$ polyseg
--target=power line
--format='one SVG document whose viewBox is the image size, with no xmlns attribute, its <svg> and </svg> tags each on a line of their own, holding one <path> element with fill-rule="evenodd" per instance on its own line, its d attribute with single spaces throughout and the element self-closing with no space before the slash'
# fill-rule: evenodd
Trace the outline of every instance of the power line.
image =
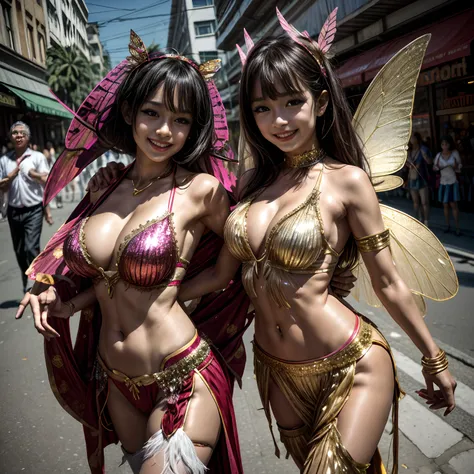
<svg viewBox="0 0 474 474">
<path fill-rule="evenodd" d="M 87 2 L 87 6 L 96 6 L 105 8 L 109 8 L 110 10 L 123 11 L 135 11 L 135 9 L 130 9 L 113 7 L 106 5 L 99 4 Z M 90 12 L 93 13 L 98 13 L 96 12 Z"/>
<path fill-rule="evenodd" d="M 184 9 L 177 13 L 173 14 L 169 13 L 165 14 L 161 14 L 149 15 L 145 16 L 128 18 L 118 19 L 114 21 L 110 20 L 112 22 L 122 22 L 138 20 L 147 18 L 164 17 L 172 17 L 179 16 L 184 12 L 190 11 L 194 11 L 194 9 Z M 202 7 L 202 9 L 207 8 L 213 8 L 213 6 L 210 6 L 206 7 Z"/>
<path fill-rule="evenodd" d="M 159 1 L 142 8 L 133 10 L 130 13 L 124 14 L 106 21 L 99 22 L 99 26 L 102 26 L 119 20 L 131 14 L 131 13 L 135 13 L 147 10 L 156 6 L 158 6 L 164 4 L 168 2 L 168 0 L 161 0 Z"/>
<path fill-rule="evenodd" d="M 140 28 L 139 35 L 141 37 L 147 35 L 145 34 L 157 33 L 162 32 L 167 30 L 169 28 L 162 28 L 158 30 L 156 30 L 157 26 L 159 26 L 154 21 L 151 25 L 147 26 L 146 25 L 142 28 Z M 119 33 L 110 37 L 104 38 L 100 40 L 104 43 L 105 43 L 112 40 L 124 37 L 125 35 L 128 39 L 129 33 L 128 29 L 127 31 L 123 32 L 124 33 Z M 147 31 L 147 33 L 143 32 Z"/>
</svg>

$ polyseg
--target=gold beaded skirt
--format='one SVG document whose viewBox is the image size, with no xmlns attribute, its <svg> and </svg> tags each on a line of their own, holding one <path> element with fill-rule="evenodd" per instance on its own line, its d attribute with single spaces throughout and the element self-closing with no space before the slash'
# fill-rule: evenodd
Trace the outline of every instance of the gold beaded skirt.
<svg viewBox="0 0 474 474">
<path fill-rule="evenodd" d="M 365 319 L 360 318 L 359 330 L 351 342 L 339 351 L 325 358 L 303 363 L 282 360 L 267 353 L 254 341 L 254 369 L 260 395 L 275 445 L 275 453 L 279 458 L 280 452 L 273 433 L 269 399 L 269 384 L 271 379 L 277 385 L 303 422 L 303 427 L 290 430 L 279 428 L 281 440 L 290 456 L 303 468 L 302 474 L 337 474 L 342 473 L 353 474 L 386 473 L 378 449 L 369 465 L 356 462 L 345 448 L 336 425 L 338 416 L 349 397 L 354 380 L 356 362 L 365 355 L 373 344 L 380 345 L 388 351 L 392 359 L 395 381 L 395 386 L 392 411 L 394 436 L 393 449 L 393 473 L 398 472 L 398 402 L 403 393 L 398 385 L 395 363 L 388 344 L 382 335 L 383 341 L 374 340 L 372 334 L 373 326 Z"/>
</svg>

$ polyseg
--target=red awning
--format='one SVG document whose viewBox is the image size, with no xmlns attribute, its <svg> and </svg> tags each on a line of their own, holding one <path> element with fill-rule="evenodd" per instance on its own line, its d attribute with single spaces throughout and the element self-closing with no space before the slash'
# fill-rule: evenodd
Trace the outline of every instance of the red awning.
<svg viewBox="0 0 474 474">
<path fill-rule="evenodd" d="M 344 87 L 360 84 L 371 80 L 389 59 L 401 49 L 415 39 L 430 32 L 432 36 L 421 69 L 431 68 L 443 63 L 466 56 L 470 55 L 470 44 L 474 37 L 474 8 L 457 15 L 437 23 L 424 27 L 404 36 L 387 42 L 377 47 L 351 58 L 336 71 Z"/>
</svg>

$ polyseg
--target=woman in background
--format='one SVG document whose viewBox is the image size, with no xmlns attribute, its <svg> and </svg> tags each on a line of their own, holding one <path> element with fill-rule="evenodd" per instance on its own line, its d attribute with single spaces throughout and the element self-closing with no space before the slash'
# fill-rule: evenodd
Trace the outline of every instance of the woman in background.
<svg viewBox="0 0 474 474">
<path fill-rule="evenodd" d="M 462 167 L 461 159 L 459 154 L 455 147 L 454 142 L 451 136 L 443 136 L 441 140 L 441 151 L 436 156 L 433 169 L 440 172 L 441 176 L 440 181 L 440 186 L 438 192 L 438 200 L 443 204 L 446 227 L 444 231 L 447 234 L 450 230 L 450 208 L 455 222 L 455 235 L 460 237 L 459 218 L 459 211 L 457 203 L 460 199 L 459 185 L 456 174 L 460 172 Z"/>
</svg>

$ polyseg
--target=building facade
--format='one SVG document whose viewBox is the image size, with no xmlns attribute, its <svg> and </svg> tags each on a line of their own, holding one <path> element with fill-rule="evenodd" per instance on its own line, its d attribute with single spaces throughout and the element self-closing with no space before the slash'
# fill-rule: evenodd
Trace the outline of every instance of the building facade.
<svg viewBox="0 0 474 474">
<path fill-rule="evenodd" d="M 58 103 L 50 92 L 46 79 L 46 50 L 49 33 L 45 0 L 1 0 L 0 35 L 0 139 L 3 145 L 8 139 L 9 128 L 16 120 L 22 120 L 29 124 L 32 131 L 32 141 L 43 147 L 47 140 L 57 142 L 62 136 L 63 127 L 62 120 L 71 118 L 71 114 Z"/>
<path fill-rule="evenodd" d="M 60 45 L 66 47 L 73 46 L 77 46 L 87 59 L 91 59 L 87 28 L 88 20 L 88 10 L 84 0 L 45 0 L 47 7 L 47 15 L 50 34 L 48 40 L 48 47 L 56 45 Z"/>
<path fill-rule="evenodd" d="M 243 28 L 247 29 L 253 39 L 257 40 L 264 36 L 282 33 L 274 11 L 277 6 L 288 21 L 301 31 L 306 30 L 316 39 L 326 18 L 334 8 L 338 7 L 337 23 L 338 29 L 331 52 L 335 55 L 333 62 L 351 105 L 355 109 L 372 79 L 383 66 L 397 51 L 417 37 L 427 33 L 432 35 L 422 68 L 415 98 L 413 117 L 413 130 L 420 132 L 435 153 L 439 148 L 440 136 L 448 134 L 454 138 L 464 163 L 466 185 L 463 189 L 464 198 L 471 198 L 474 175 L 474 71 L 472 55 L 474 48 L 473 7 L 459 0 L 352 0 L 348 1 L 330 0 L 324 2 L 311 0 L 285 2 L 274 0 L 263 2 L 256 0 L 229 3 L 223 0 L 215 0 L 217 28 L 217 48 L 224 50 L 227 56 L 226 71 L 230 87 L 222 93 L 226 97 L 231 96 L 233 104 L 237 104 L 241 65 L 235 44 L 243 45 Z M 227 114 L 234 136 L 238 135 L 238 107 L 234 106 Z"/>
<path fill-rule="evenodd" d="M 211 59 L 215 59 L 219 57 L 219 52 L 216 46 L 216 19 L 213 0 L 172 0 L 171 13 L 167 47 L 177 50 L 179 53 L 192 59 L 199 64 Z"/>
<path fill-rule="evenodd" d="M 92 63 L 94 72 L 97 76 L 98 81 L 105 75 L 104 52 L 102 44 L 100 41 L 99 31 L 99 27 L 97 23 L 87 23 L 87 37 L 90 51 L 91 63 Z"/>
</svg>

